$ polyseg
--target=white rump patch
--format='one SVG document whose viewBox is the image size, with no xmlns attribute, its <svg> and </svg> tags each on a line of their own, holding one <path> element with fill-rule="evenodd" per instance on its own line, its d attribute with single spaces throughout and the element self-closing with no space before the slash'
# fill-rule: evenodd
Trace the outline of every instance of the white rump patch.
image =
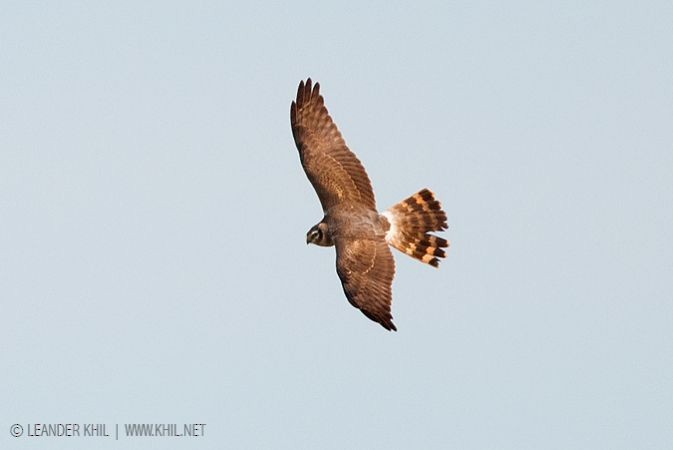
<svg viewBox="0 0 673 450">
<path fill-rule="evenodd" d="M 398 231 L 395 216 L 391 211 L 387 210 L 381 214 L 389 221 L 390 227 L 388 231 L 386 232 L 385 239 L 388 244 L 392 244 L 392 242 L 396 235 Z"/>
</svg>

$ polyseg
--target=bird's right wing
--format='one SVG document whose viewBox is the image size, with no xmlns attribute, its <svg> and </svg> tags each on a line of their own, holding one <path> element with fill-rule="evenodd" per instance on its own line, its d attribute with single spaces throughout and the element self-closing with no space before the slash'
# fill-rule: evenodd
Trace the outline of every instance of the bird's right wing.
<svg viewBox="0 0 673 450">
<path fill-rule="evenodd" d="M 381 238 L 349 239 L 342 238 L 337 240 L 336 245 L 337 263 L 337 271 L 347 298 L 352 305 L 359 309 L 370 319 L 381 324 L 385 329 L 397 331 L 392 321 L 391 309 L 392 295 L 392 282 L 395 272 L 395 263 L 389 247 L 385 240 Z"/>
</svg>

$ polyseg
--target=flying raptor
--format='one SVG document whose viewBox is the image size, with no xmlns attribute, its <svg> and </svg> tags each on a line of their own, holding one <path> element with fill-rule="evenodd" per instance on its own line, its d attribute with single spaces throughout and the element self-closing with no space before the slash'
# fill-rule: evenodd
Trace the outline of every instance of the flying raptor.
<svg viewBox="0 0 673 450">
<path fill-rule="evenodd" d="M 425 263 L 438 267 L 440 259 L 446 256 L 444 249 L 450 245 L 448 241 L 429 232 L 447 230 L 447 216 L 430 190 L 424 189 L 379 214 L 370 180 L 360 161 L 349 149 L 324 105 L 319 83 L 313 85 L 310 78 L 299 83 L 296 100 L 291 103 L 290 114 L 292 131 L 302 165 L 319 198 L 324 214 L 324 218 L 307 232 L 307 243 L 336 248 L 336 269 L 348 301 L 368 317 L 388 330 L 396 330 L 391 314 L 392 282 L 395 271 L 395 264 L 389 245 Z"/>
</svg>

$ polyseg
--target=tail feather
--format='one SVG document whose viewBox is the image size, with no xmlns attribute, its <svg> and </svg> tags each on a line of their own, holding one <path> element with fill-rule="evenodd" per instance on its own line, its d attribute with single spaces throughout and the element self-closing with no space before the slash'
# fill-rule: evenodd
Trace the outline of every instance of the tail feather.
<svg viewBox="0 0 673 450">
<path fill-rule="evenodd" d="M 429 233 L 433 231 L 441 231 L 448 228 L 446 214 L 441 208 L 441 204 L 434 198 L 434 194 L 426 188 L 398 203 L 383 213 L 391 225 L 386 235 L 386 241 L 395 248 L 425 263 L 438 267 L 440 259 L 447 255 L 444 249 L 451 244 L 445 239 Z"/>
</svg>

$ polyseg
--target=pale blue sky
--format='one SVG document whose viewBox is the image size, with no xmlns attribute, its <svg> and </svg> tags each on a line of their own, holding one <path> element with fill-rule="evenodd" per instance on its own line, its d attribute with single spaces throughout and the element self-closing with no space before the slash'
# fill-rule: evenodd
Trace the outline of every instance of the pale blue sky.
<svg viewBox="0 0 673 450">
<path fill-rule="evenodd" d="M 4 2 L 0 6 L 0 303 L 1 372 L 0 448 L 315 448 L 591 449 L 670 449 L 673 441 L 673 4 L 669 2 L 461 2 L 369 3 L 77 2 Z M 334 250 L 305 245 L 305 231 L 321 218 L 320 205 L 300 166 L 289 127 L 289 106 L 301 78 L 319 80 L 327 105 L 349 144 L 367 167 L 381 210 L 425 186 L 434 190 L 448 212 L 452 249 L 438 272 L 397 252 L 393 312 L 399 333 L 388 333 L 348 305 L 334 270 Z M 206 436 L 198 440 L 109 440 L 13 438 L 8 431 L 12 423 L 207 423 Z"/>
</svg>

